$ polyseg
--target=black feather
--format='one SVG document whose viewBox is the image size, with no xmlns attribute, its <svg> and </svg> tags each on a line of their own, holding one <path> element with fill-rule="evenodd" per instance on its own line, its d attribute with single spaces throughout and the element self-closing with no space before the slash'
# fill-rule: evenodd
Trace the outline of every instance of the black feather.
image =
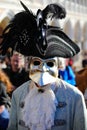
<svg viewBox="0 0 87 130">
<path fill-rule="evenodd" d="M 25 10 L 25 11 L 29 11 L 29 10 L 24 4 L 21 0 L 20 2 L 21 4 Z"/>
<path fill-rule="evenodd" d="M 24 44 L 19 41 L 20 37 L 20 35 L 24 34 L 22 32 L 26 29 L 29 34 L 26 35 L 29 35 L 29 38 L 32 39 L 34 39 L 35 33 L 36 35 L 37 29 L 36 18 L 31 11 L 23 11 L 18 13 L 14 16 L 14 17 L 10 22 L 8 26 L 7 26 L 3 32 L 1 37 L 2 37 L 3 40 L 2 41 L 0 45 L 0 54 L 1 52 L 4 56 L 6 54 L 10 47 L 11 49 L 12 47 L 12 51 L 15 50 L 19 52 L 19 50 L 22 54 L 26 52 L 25 51 L 23 52 L 24 51 L 20 48 L 25 48 L 25 49 L 29 47 L 30 45 L 31 47 L 31 39 L 30 41 L 30 44 L 27 44 L 25 47 Z M 25 42 L 24 39 L 23 42 Z"/>
</svg>

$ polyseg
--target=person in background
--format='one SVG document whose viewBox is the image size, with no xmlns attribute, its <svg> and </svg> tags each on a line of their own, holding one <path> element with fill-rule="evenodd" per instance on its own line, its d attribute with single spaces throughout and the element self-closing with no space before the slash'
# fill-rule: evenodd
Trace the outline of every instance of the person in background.
<svg viewBox="0 0 87 130">
<path fill-rule="evenodd" d="M 14 86 L 11 82 L 9 78 L 6 74 L 1 68 L 0 70 L 0 81 L 3 82 L 6 87 L 6 91 L 9 97 L 10 97 L 13 90 L 14 90 Z"/>
<path fill-rule="evenodd" d="M 63 79 L 64 80 L 68 83 L 74 86 L 76 86 L 76 83 L 75 74 L 72 68 L 72 64 L 71 66 L 72 63 L 68 61 L 71 61 L 68 59 L 60 58 L 60 65 L 59 74 L 59 78 Z"/>
<path fill-rule="evenodd" d="M 4 86 L 3 82 L 0 81 L 0 130 L 6 130 L 8 126 L 9 120 L 9 113 L 6 107 L 5 106 L 5 105 L 7 101 L 6 87 Z"/>
<path fill-rule="evenodd" d="M 10 94 L 13 89 L 13 87 L 9 79 L 5 73 L 1 70 L 0 71 L 0 130 L 6 130 L 8 126 L 9 120 L 9 114 L 11 106 L 11 100 L 8 94 Z"/>
<path fill-rule="evenodd" d="M 9 77 L 12 84 L 14 85 L 15 89 L 25 82 L 29 80 L 28 72 L 26 71 L 24 67 L 22 67 L 21 60 L 20 62 L 21 58 L 19 53 L 15 51 L 11 57 L 10 58 L 10 67 L 8 67 L 2 70 L 9 76 L 7 77 Z"/>
<path fill-rule="evenodd" d="M 1 51 L 3 55 L 6 53 L 9 48 L 15 49 L 22 54 L 26 56 L 29 56 L 29 76 L 30 80 L 23 84 L 14 91 L 12 95 L 11 109 L 9 125 L 7 130 L 87 130 L 87 112 L 84 100 L 84 98 L 81 92 L 75 87 L 58 78 L 58 73 L 59 57 L 69 58 L 72 57 L 80 51 L 79 47 L 59 28 L 61 27 L 56 27 L 49 25 L 48 22 L 49 16 L 52 21 L 54 19 L 52 18 L 60 19 L 65 18 L 66 14 L 66 12 L 64 8 L 59 4 L 53 4 L 53 3 L 46 6 L 46 8 L 42 9 L 44 10 L 38 9 L 35 16 L 21 1 L 21 3 L 25 10 L 16 14 L 9 24 L 6 28 L 2 36 L 3 40 L 1 44 Z M 14 45 L 13 43 L 14 40 Z"/>
<path fill-rule="evenodd" d="M 87 52 L 86 50 L 83 54 L 82 67 L 85 68 L 87 67 Z"/>
</svg>

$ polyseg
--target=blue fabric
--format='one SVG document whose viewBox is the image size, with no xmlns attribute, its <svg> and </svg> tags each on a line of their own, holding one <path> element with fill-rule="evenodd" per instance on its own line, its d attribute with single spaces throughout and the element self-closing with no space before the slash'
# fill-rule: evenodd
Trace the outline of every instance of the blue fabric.
<svg viewBox="0 0 87 130">
<path fill-rule="evenodd" d="M 0 130 L 6 130 L 8 126 L 9 120 L 9 113 L 7 109 L 5 109 L 0 115 Z"/>
<path fill-rule="evenodd" d="M 59 70 L 59 75 L 61 79 L 62 77 L 62 79 L 70 84 L 75 86 L 76 84 L 75 75 L 71 67 L 72 66 L 68 66 L 64 69 L 66 70 Z"/>
</svg>

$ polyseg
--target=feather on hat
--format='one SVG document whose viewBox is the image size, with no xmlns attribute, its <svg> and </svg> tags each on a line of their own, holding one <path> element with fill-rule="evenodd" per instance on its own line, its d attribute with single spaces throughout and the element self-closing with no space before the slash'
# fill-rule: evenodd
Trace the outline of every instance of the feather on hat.
<svg viewBox="0 0 87 130">
<path fill-rule="evenodd" d="M 26 56 L 36 56 L 42 58 L 50 58 L 55 56 L 60 57 L 68 58 L 72 57 L 80 51 L 79 47 L 58 27 L 54 27 L 49 25 L 47 25 L 47 20 L 48 18 L 53 19 L 53 18 L 60 19 L 65 18 L 66 14 L 66 12 L 64 8 L 61 5 L 57 4 L 50 4 L 45 8 L 42 10 L 38 9 L 37 14 L 35 15 L 21 2 L 22 5 L 24 9 L 24 11 L 17 13 L 14 17 L 10 22 L 3 32 L 2 37 L 1 35 L 2 41 L 0 45 L 0 52 L 2 55 L 6 54 L 8 50 L 12 50 L 11 51 L 15 50 L 21 53 Z"/>
</svg>

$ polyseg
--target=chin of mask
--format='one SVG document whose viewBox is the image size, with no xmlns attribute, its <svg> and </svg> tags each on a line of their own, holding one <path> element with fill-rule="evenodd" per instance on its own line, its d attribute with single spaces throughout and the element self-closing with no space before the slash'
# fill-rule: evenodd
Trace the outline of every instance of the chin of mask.
<svg viewBox="0 0 87 130">
<path fill-rule="evenodd" d="M 30 62 L 30 70 L 29 77 L 36 83 L 40 86 L 43 87 L 48 84 L 56 81 L 57 77 L 58 77 L 58 61 L 56 57 L 54 58 L 47 59 L 43 60 L 42 59 L 37 57 L 33 57 Z"/>
</svg>

